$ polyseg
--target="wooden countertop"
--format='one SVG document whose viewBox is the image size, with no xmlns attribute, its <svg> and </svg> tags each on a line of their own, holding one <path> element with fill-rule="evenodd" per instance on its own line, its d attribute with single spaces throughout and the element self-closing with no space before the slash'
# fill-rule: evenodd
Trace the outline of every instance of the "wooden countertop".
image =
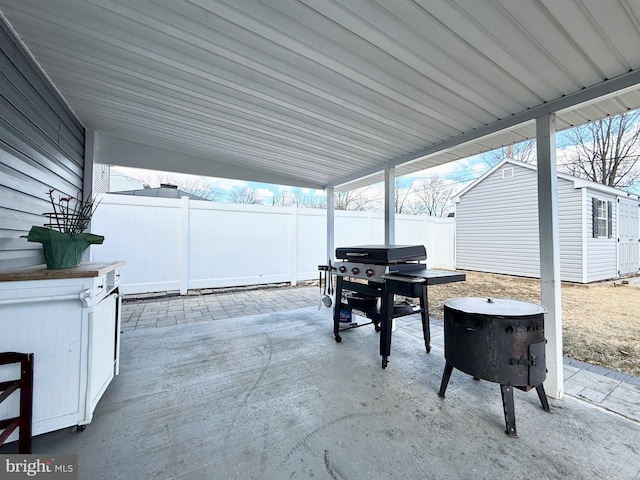
<svg viewBox="0 0 640 480">
<path fill-rule="evenodd" d="M 4 270 L 0 270 L 0 282 L 39 280 L 66 279 L 79 278 L 98 277 L 124 265 L 125 261 L 114 261 L 112 262 L 96 262 L 82 263 L 78 267 L 61 269 L 47 269 L 45 264 L 17 268 Z"/>
</svg>

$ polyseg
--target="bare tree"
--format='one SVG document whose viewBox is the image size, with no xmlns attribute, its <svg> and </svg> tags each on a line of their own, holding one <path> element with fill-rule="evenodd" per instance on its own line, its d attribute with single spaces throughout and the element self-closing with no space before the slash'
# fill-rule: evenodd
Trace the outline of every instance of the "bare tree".
<svg viewBox="0 0 640 480">
<path fill-rule="evenodd" d="M 530 139 L 521 142 L 505 146 L 488 152 L 482 156 L 483 160 L 491 167 L 503 160 L 508 158 L 520 161 L 526 163 L 535 163 L 537 158 L 536 155 L 536 139 Z"/>
<path fill-rule="evenodd" d="M 144 184 L 160 186 L 162 184 L 167 184 L 176 185 L 180 190 L 210 200 L 215 201 L 219 200 L 221 196 L 221 192 L 208 181 L 202 177 L 187 175 L 179 175 L 166 172 L 158 172 L 154 174 L 144 175 L 139 178 Z"/>
<path fill-rule="evenodd" d="M 326 209 L 327 205 L 326 196 L 317 194 L 318 193 L 315 193 L 307 195 L 304 207 L 310 208 L 321 209 Z"/>
<path fill-rule="evenodd" d="M 273 197 L 273 206 L 295 206 L 309 208 L 326 208 L 326 197 L 321 196 L 314 192 L 306 192 L 299 188 L 295 188 L 283 191 Z"/>
<path fill-rule="evenodd" d="M 572 175 L 600 183 L 608 186 L 622 188 L 628 187 L 640 179 L 640 109 L 600 120 L 568 130 L 566 134 L 569 145 L 573 145 L 575 153 L 569 156 L 567 164 L 559 164 L 558 168 Z"/>
<path fill-rule="evenodd" d="M 255 190 L 249 187 L 241 187 L 243 188 L 233 189 L 230 193 L 230 198 L 232 203 L 241 204 L 262 204 L 262 201 Z"/>
<path fill-rule="evenodd" d="M 451 200 L 453 196 L 454 190 L 452 186 L 436 175 L 436 176 L 424 180 L 414 187 L 414 192 L 420 201 L 416 203 L 416 210 L 421 213 L 427 214 L 431 216 L 443 217 L 447 215 L 451 207 Z"/>
<path fill-rule="evenodd" d="M 371 193 L 372 186 L 360 188 L 344 192 L 335 192 L 334 196 L 335 208 L 337 210 L 343 210 L 362 211 L 374 209 L 377 201 L 377 199 Z"/>
<path fill-rule="evenodd" d="M 414 189 L 412 185 L 404 186 L 401 178 L 395 178 L 394 192 L 395 202 L 395 213 L 399 214 L 406 213 L 414 213 L 415 207 L 412 201 L 413 197 Z"/>
<path fill-rule="evenodd" d="M 179 189 L 197 196 L 213 201 L 220 200 L 221 194 L 220 190 L 212 185 L 204 179 L 194 178 L 190 178 L 176 183 Z"/>
</svg>

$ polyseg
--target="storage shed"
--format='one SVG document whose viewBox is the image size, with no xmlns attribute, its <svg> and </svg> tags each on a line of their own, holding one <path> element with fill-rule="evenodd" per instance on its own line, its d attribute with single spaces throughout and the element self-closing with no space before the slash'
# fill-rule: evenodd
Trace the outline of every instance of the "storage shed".
<svg viewBox="0 0 640 480">
<path fill-rule="evenodd" d="M 456 268 L 460 269 L 540 278 L 537 185 L 536 166 L 509 159 L 499 163 L 460 192 L 454 199 L 456 206 Z M 558 173 L 558 217 L 561 277 L 562 281 L 585 283 L 621 277 L 638 273 L 640 248 L 639 233 L 640 199 L 637 195 L 565 174 Z"/>
</svg>

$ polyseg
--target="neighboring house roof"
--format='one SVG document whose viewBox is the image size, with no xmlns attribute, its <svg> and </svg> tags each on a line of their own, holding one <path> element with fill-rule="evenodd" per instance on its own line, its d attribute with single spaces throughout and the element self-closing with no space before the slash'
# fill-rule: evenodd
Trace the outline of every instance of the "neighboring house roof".
<svg viewBox="0 0 640 480">
<path fill-rule="evenodd" d="M 148 188 L 126 191 L 110 192 L 114 194 L 129 195 L 165 198 L 180 198 L 186 196 L 193 200 L 207 200 L 207 199 L 178 189 L 176 185 L 166 184 L 161 184 L 160 188 Z"/>
<path fill-rule="evenodd" d="M 593 190 L 618 196 L 630 197 L 636 199 L 640 198 L 640 196 L 634 194 L 614 187 L 610 187 L 597 182 L 590 181 L 560 172 L 557 173 L 558 178 L 565 179 L 574 182 L 574 188 L 589 188 Z M 536 165 L 526 163 L 511 159 L 504 159 L 487 171 L 484 174 L 461 190 L 452 200 L 453 203 L 458 203 L 461 197 L 490 175 L 507 164 L 511 164 L 532 170 L 537 171 Z"/>
</svg>

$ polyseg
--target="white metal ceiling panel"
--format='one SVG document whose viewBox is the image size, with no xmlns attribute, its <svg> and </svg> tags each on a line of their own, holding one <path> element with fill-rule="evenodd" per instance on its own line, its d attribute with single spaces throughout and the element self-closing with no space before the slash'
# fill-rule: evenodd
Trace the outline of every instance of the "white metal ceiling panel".
<svg viewBox="0 0 640 480">
<path fill-rule="evenodd" d="M 559 129 L 640 107 L 640 3 L 636 0 L 375 0 L 19 0 L 0 0 L 0 11 L 86 127 L 98 132 L 102 141 L 97 161 L 215 176 L 317 187 L 371 183 L 385 167 L 394 166 L 401 175 L 526 139 L 535 133 L 529 112 L 543 113 L 557 104 Z"/>
</svg>

